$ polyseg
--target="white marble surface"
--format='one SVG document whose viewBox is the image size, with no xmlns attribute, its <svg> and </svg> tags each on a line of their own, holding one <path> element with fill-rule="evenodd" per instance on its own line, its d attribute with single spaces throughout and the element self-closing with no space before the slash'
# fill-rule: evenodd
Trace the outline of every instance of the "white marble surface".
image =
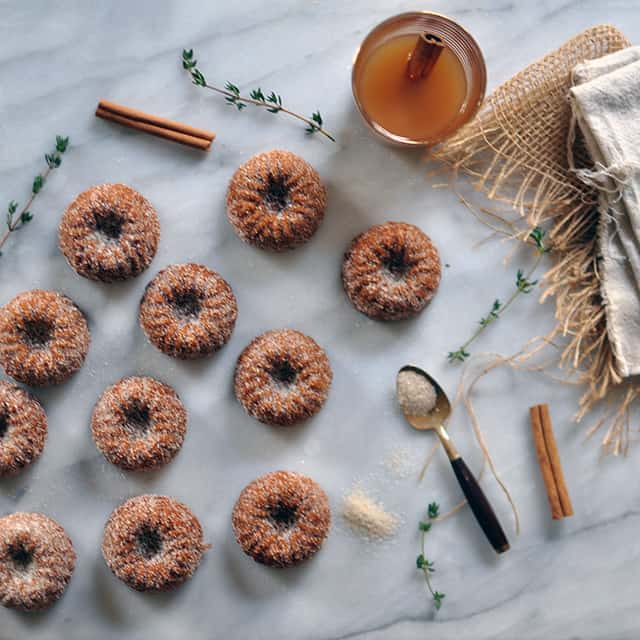
<svg viewBox="0 0 640 640">
<path fill-rule="evenodd" d="M 50 419 L 50 436 L 42 459 L 21 477 L 0 483 L 0 514 L 20 510 L 42 511 L 61 521 L 71 535 L 78 553 L 77 571 L 65 597 L 47 613 L 28 615 L 0 610 L 0 640 L 217 638 L 290 639 L 555 638 L 637 638 L 640 633 L 638 507 L 637 449 L 627 461 L 600 459 L 596 441 L 584 443 L 584 430 L 569 423 L 578 392 L 532 375 L 497 373 L 479 387 L 478 406 L 495 459 L 521 510 L 523 532 L 516 538 L 510 513 L 494 481 L 485 485 L 512 541 L 512 551 L 499 558 L 492 553 L 468 512 L 433 529 L 428 546 L 437 565 L 437 587 L 448 596 L 436 617 L 414 564 L 417 548 L 416 523 L 428 501 L 437 499 L 446 509 L 460 493 L 441 454 L 423 485 L 389 475 L 382 462 L 396 446 L 425 456 L 432 439 L 406 428 L 393 402 L 394 372 L 408 360 L 423 364 L 453 392 L 460 370 L 447 364 L 444 355 L 467 335 L 493 298 L 509 292 L 521 255 L 505 268 L 503 244 L 476 245 L 486 234 L 446 190 L 433 190 L 418 155 L 386 148 L 369 136 L 352 106 L 349 72 L 352 53 L 369 28 L 390 14 L 417 7 L 406 0 L 190 2 L 30 2 L 0 2 L 0 189 L 5 200 L 23 198 L 54 133 L 71 135 L 71 149 L 34 207 L 35 221 L 11 241 L 0 261 L 0 304 L 28 287 L 56 288 L 72 296 L 88 313 L 93 339 L 85 367 L 67 384 L 38 392 Z M 99 551 L 102 527 L 111 510 L 127 496 L 145 492 L 167 493 L 187 502 L 200 518 L 213 548 L 191 582 L 171 595 L 151 596 L 132 592 L 109 573 Z M 234 169 L 252 154 L 276 147 L 291 149 L 314 163 L 328 185 L 330 203 L 324 224 L 310 244 L 288 255 L 268 255 L 240 243 L 225 220 L 225 187 Z M 446 268 L 438 298 L 418 320 L 397 324 L 375 324 L 354 312 L 338 281 L 341 254 L 353 235 L 387 218 L 418 223 L 439 245 Z M 56 246 L 56 225 L 67 202 L 91 184 L 118 181 L 133 185 L 156 205 L 162 223 L 162 242 L 149 272 L 124 285 L 99 285 L 80 278 L 67 267 Z M 299 469 L 325 486 L 336 515 L 332 535 L 314 561 L 290 571 L 274 571 L 252 563 L 233 542 L 229 511 L 242 487 L 258 474 L 277 468 Z M 325 409 L 308 424 L 288 430 L 268 429 L 246 416 L 231 394 L 234 361 L 247 342 L 262 330 L 287 326 L 304 330 L 326 347 L 334 367 L 334 385 Z M 640 34 L 640 4 L 634 0 L 553 2 L 437 0 L 422 6 L 450 14 L 468 26 L 486 53 L 491 87 L 584 27 L 607 21 L 622 27 L 635 42 Z M 231 342 L 214 358 L 183 364 L 162 355 L 144 340 L 135 315 L 144 284 L 164 265 L 185 260 L 201 261 L 220 271 L 236 289 L 240 316 Z M 88 424 L 92 404 L 108 383 L 134 372 L 158 376 L 178 389 L 190 412 L 189 434 L 177 459 L 162 471 L 142 476 L 121 473 L 105 462 L 92 444 Z M 219 97 L 192 87 L 179 66 L 180 50 L 194 46 L 207 77 L 280 91 L 288 103 L 309 112 L 318 107 L 340 142 L 309 140 L 293 121 L 246 109 L 241 115 L 225 106 Z M 539 401 L 550 402 L 576 514 L 565 522 L 551 523 L 529 431 L 527 407 Z M 101 96 L 217 131 L 214 149 L 207 156 L 94 119 L 93 109 Z M 365 544 L 344 531 L 337 513 L 342 493 L 359 479 L 407 522 L 395 541 L 382 545 Z M 538 306 L 533 296 L 523 300 L 483 337 L 482 348 L 509 352 L 552 322 L 552 305 Z M 457 412 L 450 425 L 470 463 L 480 460 L 463 413 Z"/>
</svg>

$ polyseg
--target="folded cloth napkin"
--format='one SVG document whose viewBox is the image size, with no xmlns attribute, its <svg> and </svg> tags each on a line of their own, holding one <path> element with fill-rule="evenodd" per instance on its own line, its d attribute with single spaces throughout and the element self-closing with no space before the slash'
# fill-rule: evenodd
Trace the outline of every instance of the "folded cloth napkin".
<svg viewBox="0 0 640 640">
<path fill-rule="evenodd" d="M 573 86 L 569 92 L 574 125 L 579 128 L 592 161 L 592 167 L 574 169 L 580 179 L 598 188 L 599 220 L 597 242 L 598 252 L 601 257 L 599 265 L 600 285 L 606 313 L 607 328 L 619 374 L 624 377 L 640 374 L 640 47 L 631 47 L 576 66 L 572 74 Z M 569 160 L 572 165 L 571 150 Z"/>
</svg>

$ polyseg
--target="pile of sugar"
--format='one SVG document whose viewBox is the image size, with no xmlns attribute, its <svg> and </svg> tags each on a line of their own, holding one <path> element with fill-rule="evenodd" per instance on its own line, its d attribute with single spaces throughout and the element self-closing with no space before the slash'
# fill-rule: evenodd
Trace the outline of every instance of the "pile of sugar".
<svg viewBox="0 0 640 640">
<path fill-rule="evenodd" d="M 400 523 L 399 518 L 394 514 L 386 511 L 382 504 L 374 500 L 364 492 L 361 487 L 354 486 L 350 492 L 343 498 L 342 515 L 353 530 L 364 537 L 373 540 L 381 540 L 388 539 L 394 536 Z"/>
<path fill-rule="evenodd" d="M 399 373 L 397 377 L 397 397 L 401 408 L 406 415 L 415 416 L 423 416 L 427 415 L 435 408 L 437 396 L 436 390 L 429 380 L 422 375 L 414 371 L 408 370 Z"/>
</svg>

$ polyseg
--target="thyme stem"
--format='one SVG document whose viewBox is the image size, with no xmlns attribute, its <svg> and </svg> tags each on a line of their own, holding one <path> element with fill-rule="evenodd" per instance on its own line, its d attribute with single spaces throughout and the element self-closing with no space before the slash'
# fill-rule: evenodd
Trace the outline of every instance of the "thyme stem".
<svg viewBox="0 0 640 640">
<path fill-rule="evenodd" d="M 434 605 L 437 611 L 441 608 L 443 599 L 445 598 L 445 594 L 434 589 L 431 580 L 430 574 L 435 572 L 435 568 L 434 563 L 427 558 L 426 554 L 425 543 L 426 533 L 430 531 L 433 523 L 437 518 L 439 514 L 439 505 L 435 502 L 428 504 L 427 514 L 428 520 L 419 522 L 419 530 L 421 535 L 420 544 L 420 553 L 416 559 L 416 567 L 422 571 L 429 591 L 432 597 Z"/>
<path fill-rule="evenodd" d="M 24 224 L 23 215 L 28 212 L 37 194 L 32 192 L 26 203 L 19 212 L 18 216 L 7 220 L 7 228 L 0 240 L 0 254 L 4 245 L 12 233 L 16 231 Z M 44 181 L 52 171 L 51 166 L 47 168 L 41 175 Z"/>
<path fill-rule="evenodd" d="M 193 84 L 210 90 L 224 96 L 228 104 L 234 106 L 240 111 L 249 104 L 267 109 L 271 113 L 284 113 L 306 124 L 306 132 L 310 134 L 318 132 L 334 142 L 335 138 L 323 126 L 323 121 L 320 112 L 316 110 L 309 118 L 283 106 L 281 97 L 273 91 L 266 97 L 260 88 L 251 91 L 250 97 L 242 96 L 237 86 L 229 82 L 222 88 L 209 84 L 202 73 L 198 68 L 193 49 L 182 51 L 182 66 L 190 74 Z"/>
<path fill-rule="evenodd" d="M 499 318 L 523 292 L 523 290 L 517 287 L 512 294 L 504 304 L 495 313 L 495 319 Z M 480 325 L 468 340 L 462 345 L 461 349 L 466 351 L 466 350 L 482 333 L 493 320 Z M 525 277 L 529 281 L 535 272 L 543 256 L 539 255 L 531 269 Z"/>
<path fill-rule="evenodd" d="M 452 351 L 448 353 L 449 362 L 464 362 L 470 354 L 468 348 L 484 331 L 488 326 L 501 317 L 520 295 L 530 293 L 539 281 L 531 279 L 536 271 L 543 257 L 550 249 L 543 244 L 545 231 L 539 227 L 534 227 L 525 242 L 535 244 L 537 256 L 533 266 L 525 276 L 521 270 L 517 270 L 516 281 L 516 288 L 503 305 L 498 298 L 494 302 L 492 308 L 487 315 L 480 320 L 478 327 L 467 341 L 461 345 L 457 351 Z"/>
<path fill-rule="evenodd" d="M 198 85 L 225 96 L 240 100 L 243 102 L 262 107 L 267 107 L 271 106 L 262 101 L 243 96 L 238 96 L 226 90 L 206 83 L 202 85 Z M 317 131 L 331 140 L 331 141 L 336 142 L 336 138 L 321 126 L 318 126 L 309 118 L 290 110 L 283 106 L 279 106 L 278 111 L 289 115 L 301 121 L 310 126 L 314 126 Z"/>
<path fill-rule="evenodd" d="M 23 207 L 18 212 L 18 203 L 13 200 L 9 202 L 6 217 L 6 229 L 0 237 L 0 257 L 2 254 L 2 249 L 11 235 L 33 219 L 33 217 L 29 210 L 37 196 L 43 187 L 50 173 L 55 169 L 60 167 L 62 160 L 62 155 L 67 149 L 69 141 L 68 137 L 62 137 L 58 135 L 56 138 L 56 143 L 54 152 L 45 154 L 45 159 L 48 167 L 45 170 L 34 177 L 30 196 Z"/>
<path fill-rule="evenodd" d="M 428 589 L 432 596 L 433 597 L 435 593 L 431 580 L 430 576 L 430 572 L 426 565 L 422 567 L 422 569 Z M 421 552 L 423 557 L 427 556 L 426 555 L 425 542 L 426 536 L 426 532 L 421 530 Z"/>
</svg>

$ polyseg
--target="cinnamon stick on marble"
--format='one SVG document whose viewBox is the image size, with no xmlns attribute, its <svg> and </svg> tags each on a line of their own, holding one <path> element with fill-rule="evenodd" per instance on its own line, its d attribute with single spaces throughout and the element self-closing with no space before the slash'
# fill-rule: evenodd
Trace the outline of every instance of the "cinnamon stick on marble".
<svg viewBox="0 0 640 640">
<path fill-rule="evenodd" d="M 435 65 L 444 48 L 444 44 L 440 37 L 433 34 L 426 33 L 422 33 L 418 38 L 414 49 L 410 55 L 407 64 L 407 74 L 410 80 L 415 81 L 419 79 L 427 77 Z"/>
<path fill-rule="evenodd" d="M 101 100 L 96 110 L 96 116 L 122 125 L 195 148 L 208 151 L 215 137 L 214 133 L 188 125 L 154 115 L 106 100 Z"/>
<path fill-rule="evenodd" d="M 543 478 L 549 502 L 552 518 L 557 519 L 573 515 L 573 509 L 566 485 L 560 461 L 557 445 L 553 431 L 548 405 L 544 404 L 535 406 L 530 408 L 530 414 L 533 437 L 539 464 Z"/>
</svg>

